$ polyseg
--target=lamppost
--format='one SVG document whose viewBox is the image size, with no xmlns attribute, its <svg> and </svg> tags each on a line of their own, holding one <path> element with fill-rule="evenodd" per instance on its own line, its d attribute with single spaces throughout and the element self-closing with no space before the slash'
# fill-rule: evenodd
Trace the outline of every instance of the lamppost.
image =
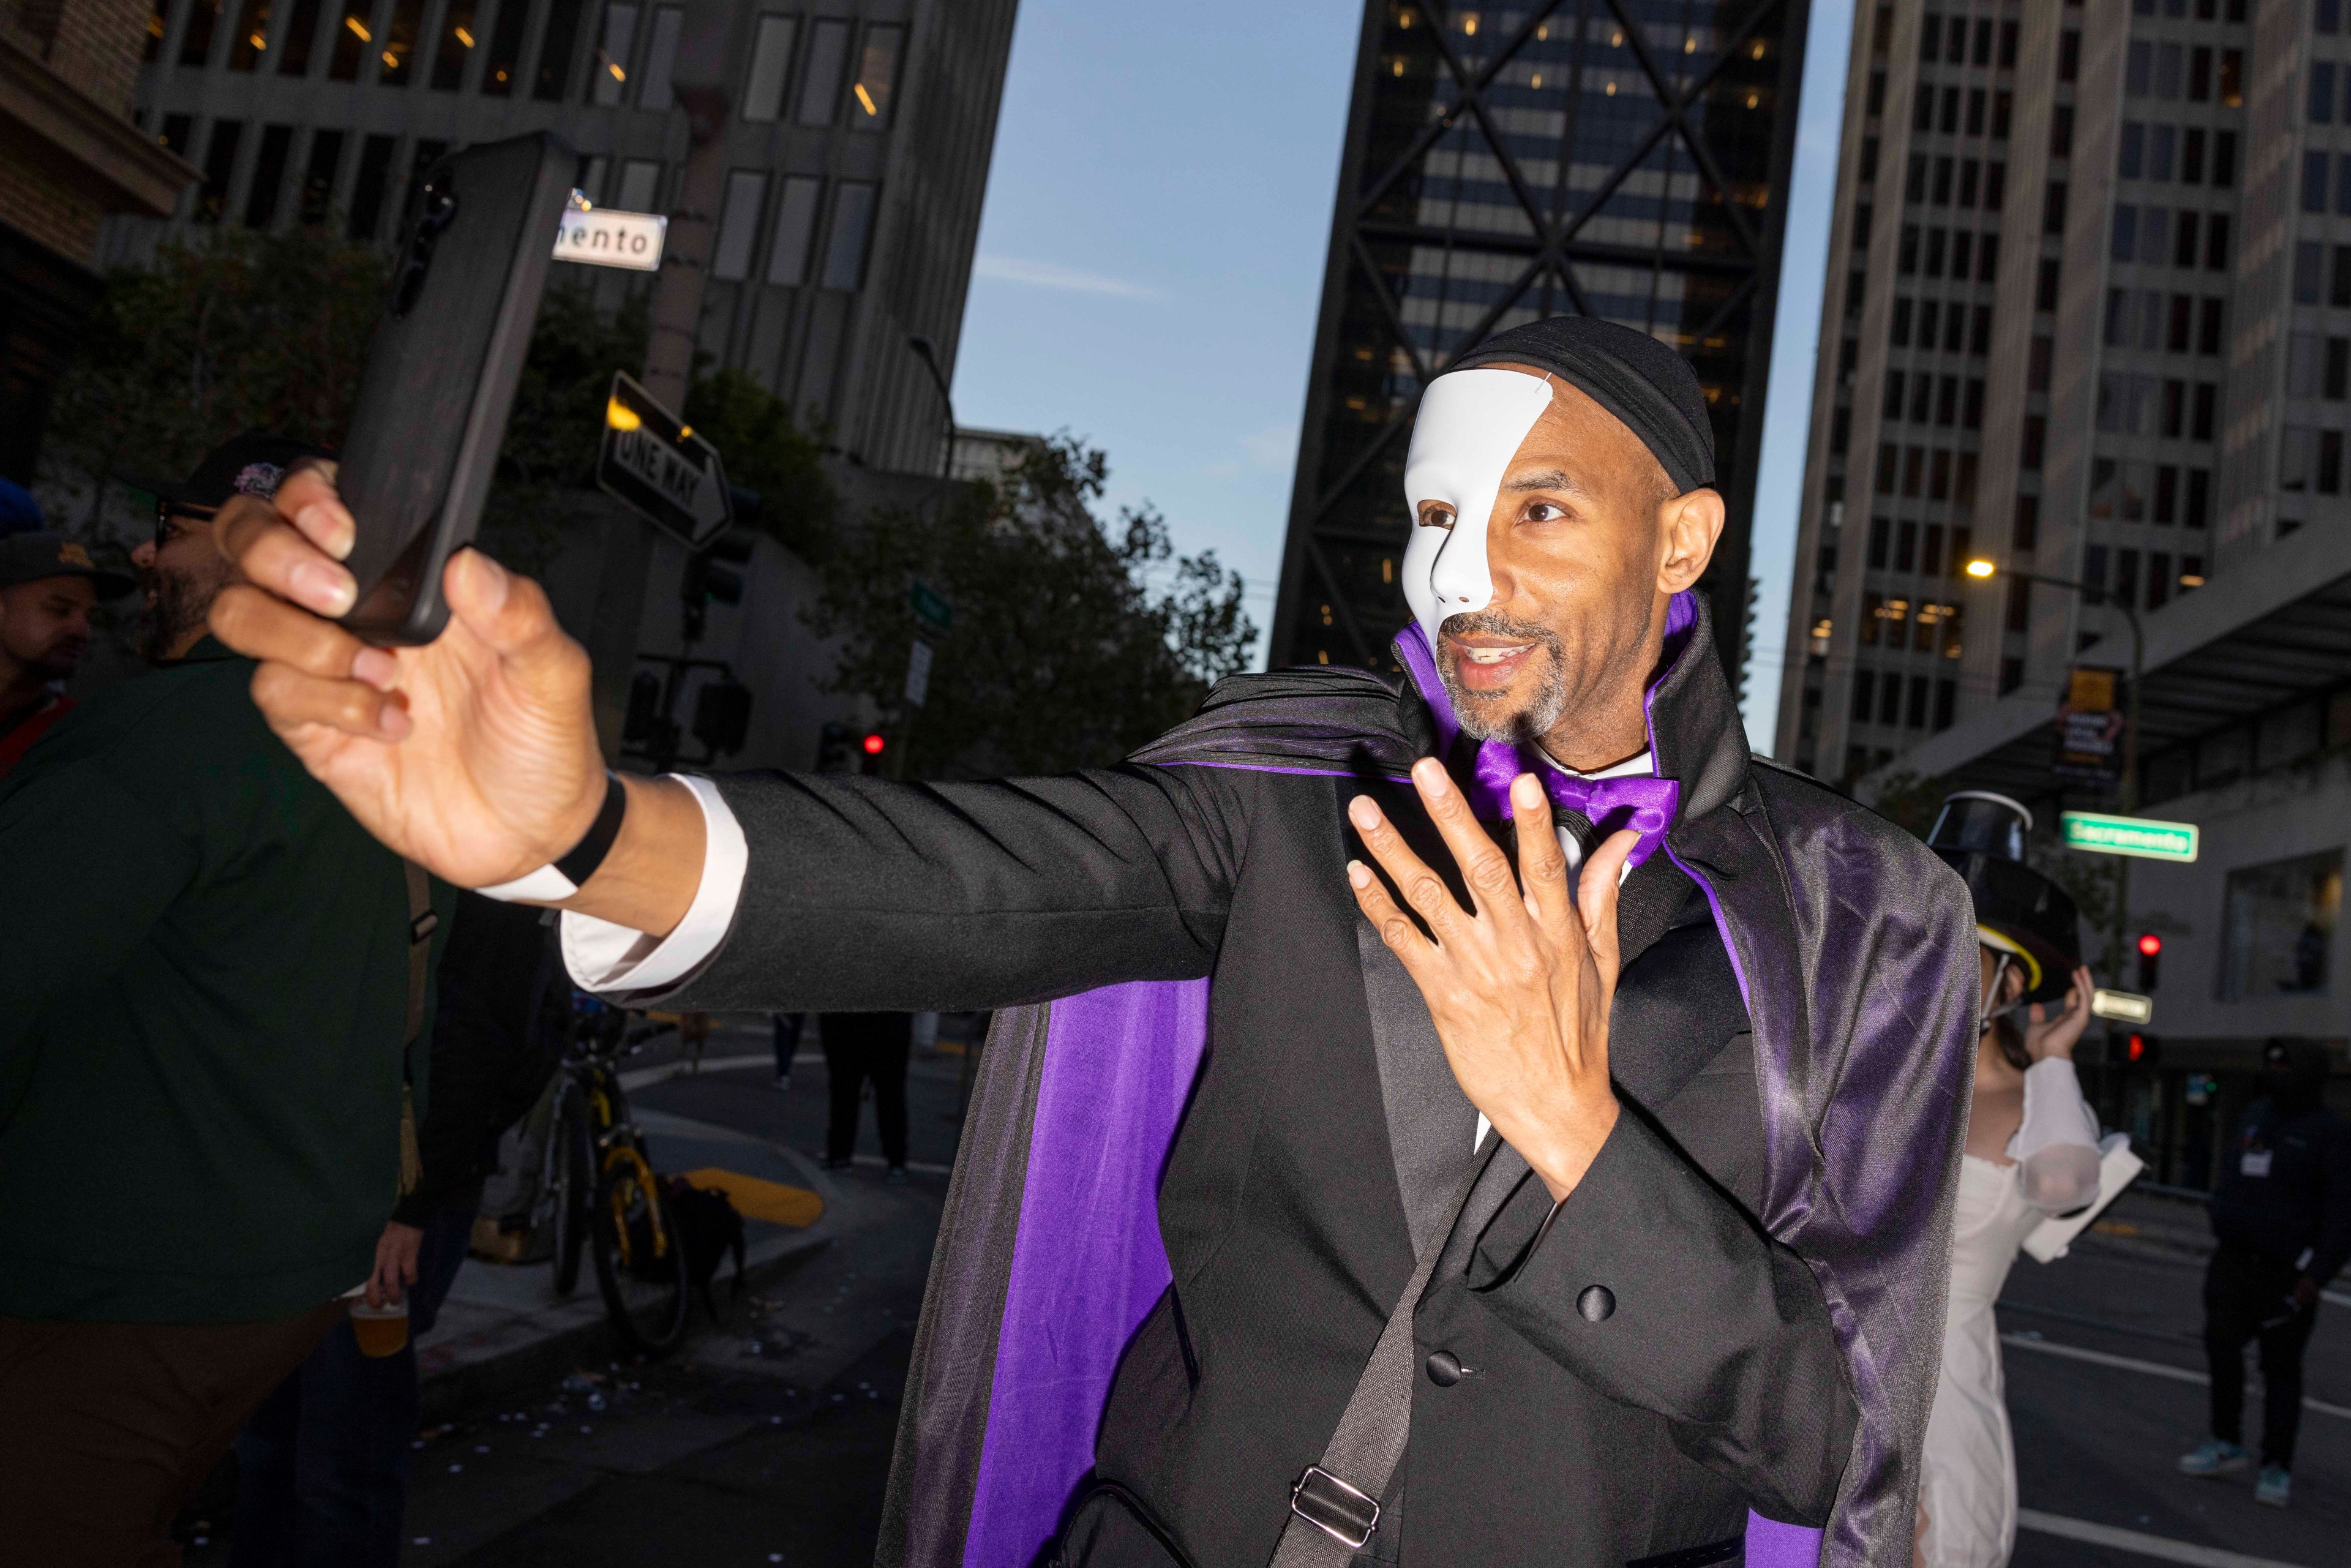
<svg viewBox="0 0 2351 1568">
<path fill-rule="evenodd" d="M 2137 808 L 2140 688 L 2143 671 L 2143 633 L 2139 616 L 2129 600 L 2081 581 L 2009 569 L 2006 575 L 2023 580 L 2078 593 L 2085 603 L 2101 603 L 2121 612 L 2131 632 L 2131 655 L 2125 721 L 2123 766 L 2120 782 L 2120 805 L 2123 815 L 2133 815 Z M 2111 961 L 2119 967 L 2125 948 L 2129 865 L 2127 857 L 2116 857 L 2116 883 L 2110 951 Z M 1966 575 L 1980 581 L 1989 581 L 2002 570 L 1991 559 L 1980 558 L 1966 562 Z"/>
</svg>

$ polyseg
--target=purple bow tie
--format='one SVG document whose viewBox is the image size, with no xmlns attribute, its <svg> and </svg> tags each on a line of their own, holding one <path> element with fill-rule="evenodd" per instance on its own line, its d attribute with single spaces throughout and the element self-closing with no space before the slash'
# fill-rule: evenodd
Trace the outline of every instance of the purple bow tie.
<svg viewBox="0 0 2351 1568">
<path fill-rule="evenodd" d="M 1660 848 L 1677 810 L 1679 786 L 1677 780 L 1652 776 L 1587 779 L 1564 773 L 1534 750 L 1506 740 L 1490 738 L 1478 747 L 1469 780 L 1459 780 L 1475 813 L 1484 821 L 1499 821 L 1510 818 L 1509 789 L 1518 774 L 1530 773 L 1541 781 L 1553 806 L 1576 811 L 1591 821 L 1596 831 L 1595 843 L 1622 830 L 1632 829 L 1641 835 L 1626 863 L 1638 867 Z M 1460 731 L 1424 632 L 1416 622 L 1396 636 L 1394 648 L 1430 708 L 1438 733 L 1440 756 L 1450 750 Z"/>
</svg>

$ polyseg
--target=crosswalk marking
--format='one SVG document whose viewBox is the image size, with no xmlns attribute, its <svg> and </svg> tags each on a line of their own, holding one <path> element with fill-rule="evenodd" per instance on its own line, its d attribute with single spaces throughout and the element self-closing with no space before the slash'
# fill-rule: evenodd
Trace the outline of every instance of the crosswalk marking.
<svg viewBox="0 0 2351 1568">
<path fill-rule="evenodd" d="M 2019 1528 L 2091 1544 L 2095 1544 L 2159 1560 L 2207 1568 L 2300 1568 L 2296 1564 L 2052 1514 L 2031 1509 L 2019 1509 Z"/>
<path fill-rule="evenodd" d="M 2065 1345 L 2026 1334 L 2001 1333 L 2001 1342 L 2013 1347 L 2200 1385 L 2209 1385 L 2210 1378 L 2206 1373 L 2081 1347 Z M 2303 1403 L 2305 1409 L 2342 1418 L 2351 1419 L 2351 1407 L 2306 1397 Z M 2252 1392 L 2259 1397 L 2259 1381 L 2255 1379 Z"/>
</svg>

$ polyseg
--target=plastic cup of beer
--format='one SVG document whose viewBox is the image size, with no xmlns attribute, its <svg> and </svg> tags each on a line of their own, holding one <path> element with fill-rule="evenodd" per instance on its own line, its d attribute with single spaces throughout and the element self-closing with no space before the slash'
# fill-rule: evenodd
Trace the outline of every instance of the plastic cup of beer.
<svg viewBox="0 0 2351 1568">
<path fill-rule="evenodd" d="M 365 1356 L 377 1359 L 394 1355 L 407 1344 L 409 1330 L 408 1311 L 404 1299 L 372 1308 L 362 1296 L 352 1300 L 349 1315 L 360 1351 Z"/>
</svg>

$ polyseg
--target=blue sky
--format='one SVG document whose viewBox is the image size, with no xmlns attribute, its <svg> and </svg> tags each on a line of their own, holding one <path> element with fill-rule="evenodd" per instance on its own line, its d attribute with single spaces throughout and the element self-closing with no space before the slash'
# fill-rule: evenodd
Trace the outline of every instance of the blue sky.
<svg viewBox="0 0 2351 1568">
<path fill-rule="evenodd" d="M 1101 0 L 1021 0 L 954 386 L 957 417 L 966 425 L 1048 432 L 1067 428 L 1107 451 L 1113 505 L 1151 500 L 1165 514 L 1179 551 L 1211 549 L 1248 579 L 1248 608 L 1263 632 L 1270 622 L 1363 0 L 1196 0 L 1183 7 L 1102 4 Z M 1801 470 L 1825 225 L 1826 177 L 1818 180 L 1810 285 L 1794 267 L 1789 293 L 1812 295 L 1801 326 L 1783 299 L 1767 438 L 1793 448 L 1783 521 L 1757 517 L 1767 601 L 1750 696 L 1762 716 L 1775 699 L 1795 476 Z M 1819 119 L 1818 79 L 1840 92 L 1848 15 L 1830 0 L 1813 10 L 1813 40 L 1833 23 L 1834 66 L 1808 60 L 1807 121 Z M 1832 105 L 1824 129 L 1828 175 L 1833 177 L 1837 118 Z M 1804 372 L 1794 398 L 1778 395 L 1790 360 Z"/>
</svg>

